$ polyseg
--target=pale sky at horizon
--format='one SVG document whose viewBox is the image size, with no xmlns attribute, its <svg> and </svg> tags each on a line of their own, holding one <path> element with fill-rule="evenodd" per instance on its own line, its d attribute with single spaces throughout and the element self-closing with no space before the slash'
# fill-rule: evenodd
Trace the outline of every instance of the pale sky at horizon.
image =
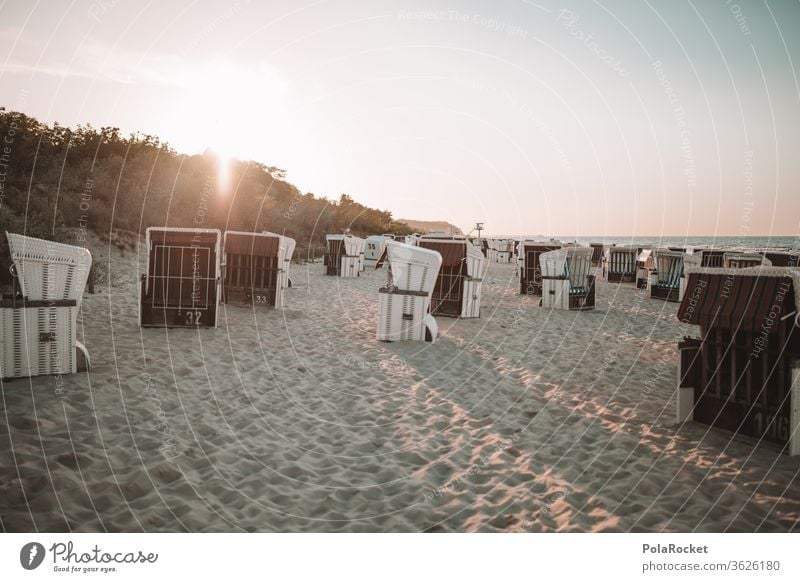
<svg viewBox="0 0 800 582">
<path fill-rule="evenodd" d="M 485 221 L 489 233 L 594 236 L 800 235 L 800 2 L 725 1 L 549 1 L 271 2 L 127 2 L 123 0 L 76 1 L 70 4 L 0 1 L 0 105 L 50 123 L 108 125 L 157 135 L 183 153 L 200 153 L 208 147 L 286 169 L 290 180 L 303 190 L 336 199 L 344 191 L 363 204 L 392 211 L 395 217 L 449 221 L 467 231 L 475 221 Z"/>
</svg>

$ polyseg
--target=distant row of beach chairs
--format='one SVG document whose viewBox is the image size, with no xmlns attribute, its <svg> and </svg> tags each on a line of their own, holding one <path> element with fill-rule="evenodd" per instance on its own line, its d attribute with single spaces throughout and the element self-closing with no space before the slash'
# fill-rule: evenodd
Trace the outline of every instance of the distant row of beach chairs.
<svg viewBox="0 0 800 582">
<path fill-rule="evenodd" d="M 677 421 L 694 420 L 784 446 L 792 454 L 800 454 L 800 316 L 800 269 L 796 252 L 766 249 L 664 248 L 651 249 L 597 244 L 586 246 L 552 240 L 476 239 L 437 233 L 404 237 L 377 235 L 364 239 L 348 234 L 327 234 L 323 273 L 344 278 L 358 277 L 367 268 L 386 268 L 387 282 L 378 289 L 377 339 L 382 341 L 437 340 L 437 317 L 480 318 L 482 287 L 490 262 L 515 264 L 520 295 L 540 297 L 539 305 L 552 310 L 594 310 L 597 279 L 642 290 L 652 299 L 681 302 L 676 316 L 684 323 L 698 326 L 700 337 L 687 337 L 678 344 Z M 150 227 L 146 232 L 147 265 L 139 286 L 139 322 L 142 327 L 217 327 L 220 303 L 282 308 L 284 291 L 292 286 L 290 271 L 296 241 L 278 234 L 183 228 Z M 86 249 L 6 232 L 14 270 L 14 289 L 0 301 L 0 377 L 5 378 L 74 373 L 89 367 L 89 353 L 76 339 L 77 318 L 93 259 Z"/>
</svg>

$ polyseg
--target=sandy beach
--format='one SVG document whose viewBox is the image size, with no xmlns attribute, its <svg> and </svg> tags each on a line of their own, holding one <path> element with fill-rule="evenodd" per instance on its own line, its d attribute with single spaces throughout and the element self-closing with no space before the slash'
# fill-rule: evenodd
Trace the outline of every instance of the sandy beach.
<svg viewBox="0 0 800 582">
<path fill-rule="evenodd" d="M 379 286 L 386 280 L 384 271 L 365 272 L 357 279 L 326 278 L 321 264 L 295 265 L 283 310 L 223 306 L 218 329 L 139 329 L 136 285 L 146 256 L 93 242 L 95 262 L 104 264 L 112 282 L 84 298 L 79 335 L 90 351 L 94 369 L 88 374 L 3 381 L 0 421 L 0 518 L 4 531 L 341 531 L 456 532 L 791 531 L 800 521 L 800 459 L 778 453 L 778 449 L 695 423 L 675 425 L 676 341 L 698 331 L 676 320 L 677 304 L 655 301 L 629 284 L 598 283 L 596 310 L 584 312 L 549 311 L 538 306 L 538 298 L 519 296 L 513 264 L 490 264 L 479 320 L 438 319 L 441 337 L 433 344 L 413 342 L 381 343 L 374 338 Z"/>
</svg>

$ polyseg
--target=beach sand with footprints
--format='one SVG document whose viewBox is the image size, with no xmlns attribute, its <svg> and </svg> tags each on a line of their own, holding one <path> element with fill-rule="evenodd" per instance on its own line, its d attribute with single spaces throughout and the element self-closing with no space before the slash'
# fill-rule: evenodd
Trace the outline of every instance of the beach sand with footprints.
<svg viewBox="0 0 800 582">
<path fill-rule="evenodd" d="M 95 243 L 94 256 L 112 280 L 84 299 L 78 335 L 90 350 L 93 368 L 90 374 L 3 381 L 0 421 L 0 473 L 10 477 L 0 484 L 0 518 L 5 531 L 505 531 L 787 531 L 798 528 L 800 513 L 800 458 L 789 458 L 775 448 L 694 423 L 675 425 L 676 342 L 698 331 L 676 320 L 677 305 L 652 300 L 631 285 L 598 284 L 596 309 L 588 312 L 547 311 L 538 306 L 538 298 L 519 296 L 513 265 L 490 264 L 479 320 L 438 319 L 441 337 L 433 344 L 413 342 L 381 343 L 374 339 L 379 287 L 386 280 L 384 271 L 365 272 L 357 280 L 325 277 L 321 263 L 296 266 L 283 310 L 223 306 L 218 329 L 140 329 L 137 324 L 137 274 L 144 268 L 135 254 Z"/>
</svg>

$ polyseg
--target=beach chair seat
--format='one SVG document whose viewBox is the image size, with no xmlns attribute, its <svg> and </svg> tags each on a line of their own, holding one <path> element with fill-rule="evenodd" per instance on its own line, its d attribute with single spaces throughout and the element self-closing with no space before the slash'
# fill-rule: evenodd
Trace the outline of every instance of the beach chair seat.
<svg viewBox="0 0 800 582">
<path fill-rule="evenodd" d="M 90 252 L 85 248 L 48 241 L 6 232 L 15 278 L 15 292 L 0 299 L 0 378 L 12 378 L 45 375 L 66 375 L 89 368 L 89 356 L 87 350 L 76 338 L 77 320 L 83 294 L 91 270 L 92 258 Z"/>
<path fill-rule="evenodd" d="M 605 246 L 601 243 L 590 243 L 590 247 L 591 247 L 593 251 L 592 258 L 592 265 L 595 267 L 601 267 L 604 261 L 605 257 Z"/>
<path fill-rule="evenodd" d="M 651 275 L 651 298 L 662 299 L 667 301 L 676 302 L 680 301 L 681 297 L 681 279 L 683 275 L 683 269 L 685 253 L 666 249 L 657 249 L 655 253 L 656 272 Z"/>
<path fill-rule="evenodd" d="M 608 250 L 608 273 L 607 278 L 609 282 L 615 282 L 619 283 L 628 282 L 635 282 L 637 265 L 637 259 L 639 252 L 639 248 L 625 247 L 610 247 Z"/>
<path fill-rule="evenodd" d="M 724 267 L 725 263 L 724 259 L 725 251 L 718 249 L 703 249 L 698 252 L 701 256 L 701 266 L 706 267 L 717 268 Z"/>
</svg>

